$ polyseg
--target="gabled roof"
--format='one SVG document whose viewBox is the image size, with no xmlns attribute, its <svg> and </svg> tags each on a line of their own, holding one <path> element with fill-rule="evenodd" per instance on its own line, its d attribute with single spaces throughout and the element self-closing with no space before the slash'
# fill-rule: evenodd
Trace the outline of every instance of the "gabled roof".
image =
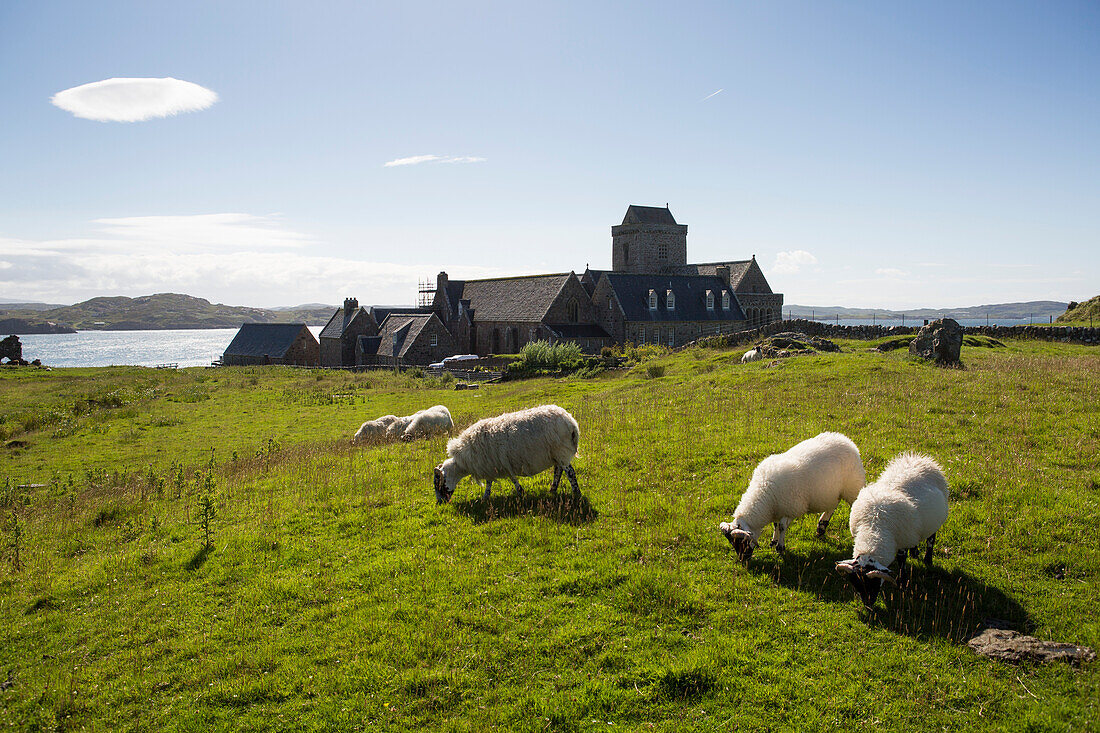
<svg viewBox="0 0 1100 733">
<path fill-rule="evenodd" d="M 369 311 L 378 324 L 382 324 L 389 315 L 394 314 L 425 314 L 429 312 L 424 309 L 411 306 L 370 306 Z"/>
<path fill-rule="evenodd" d="M 379 333 L 380 342 L 375 353 L 381 356 L 393 357 L 395 353 L 400 357 L 404 357 L 406 352 L 415 342 L 420 333 L 432 318 L 438 318 L 434 313 L 416 313 L 414 314 L 390 314 L 383 323 Z"/>
<path fill-rule="evenodd" d="M 283 324 L 279 323 L 244 323 L 224 352 L 227 355 L 280 358 L 284 356 L 304 329 L 312 340 L 312 333 L 308 331 L 304 323 Z"/>
<path fill-rule="evenodd" d="M 343 308 L 337 310 L 326 325 L 319 334 L 319 338 L 341 338 L 349 325 L 357 316 L 368 314 L 363 307 L 357 307 L 349 311 Z"/>
<path fill-rule="evenodd" d="M 668 208 L 654 207 L 633 205 L 629 205 L 623 220 L 622 225 L 638 224 L 647 225 L 678 225 Z"/>
<path fill-rule="evenodd" d="M 753 267 L 754 259 L 747 260 L 703 263 L 696 263 L 666 268 L 670 274 L 685 275 L 715 275 L 718 266 L 728 266 L 730 270 L 730 277 L 731 287 L 736 291 L 741 282 Z"/>
<path fill-rule="evenodd" d="M 624 312 L 625 321 L 717 321 L 746 320 L 735 296 L 717 276 L 605 273 L 606 278 Z M 715 297 L 714 310 L 706 309 L 706 290 L 714 291 Z M 658 308 L 654 311 L 649 309 L 649 294 L 651 289 L 657 293 Z M 671 311 L 667 309 L 666 294 L 671 289 L 675 299 L 675 307 Z M 730 306 L 728 310 L 722 309 L 722 292 L 730 292 Z"/>
<path fill-rule="evenodd" d="M 570 278 L 575 276 L 572 272 L 522 277 L 459 281 L 451 281 L 449 286 L 457 286 L 458 297 L 451 301 L 457 305 L 458 299 L 469 300 L 475 322 L 496 321 L 542 322 L 547 312 Z"/>
</svg>

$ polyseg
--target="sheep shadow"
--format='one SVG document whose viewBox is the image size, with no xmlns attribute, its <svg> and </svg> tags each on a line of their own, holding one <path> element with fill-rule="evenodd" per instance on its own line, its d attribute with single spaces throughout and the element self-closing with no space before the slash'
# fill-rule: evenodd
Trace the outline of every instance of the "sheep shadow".
<svg viewBox="0 0 1100 733">
<path fill-rule="evenodd" d="M 526 491 L 518 495 L 514 493 L 490 496 L 487 501 L 480 497 L 454 501 L 453 505 L 456 512 L 470 518 L 476 525 L 500 519 L 528 516 L 537 516 L 546 518 L 561 524 L 580 525 L 591 523 L 599 517 L 599 513 L 586 496 L 565 490 L 558 492 L 534 493 Z"/>
<path fill-rule="evenodd" d="M 748 562 L 748 571 L 767 574 L 779 585 L 802 592 L 812 593 L 826 602 L 851 604 L 868 626 L 920 639 L 943 638 L 962 644 L 983 628 L 994 624 L 1026 633 L 1034 628 L 1034 624 L 1028 613 L 1019 603 L 999 589 L 958 570 L 948 571 L 936 565 L 927 568 L 918 562 L 910 562 L 907 582 L 901 588 L 885 587 L 873 608 L 865 608 L 847 580 L 835 570 L 836 562 L 850 558 L 852 551 L 820 544 L 816 546 L 789 548 L 782 558 L 774 553 L 756 556 Z"/>
</svg>

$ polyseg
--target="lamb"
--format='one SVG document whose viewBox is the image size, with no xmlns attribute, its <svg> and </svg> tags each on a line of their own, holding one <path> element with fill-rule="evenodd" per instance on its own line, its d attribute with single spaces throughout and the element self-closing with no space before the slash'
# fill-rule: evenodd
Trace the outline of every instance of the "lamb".
<svg viewBox="0 0 1100 733">
<path fill-rule="evenodd" d="M 740 361 L 744 364 L 756 361 L 762 359 L 763 355 L 760 349 L 756 348 L 753 348 L 743 354 Z"/>
<path fill-rule="evenodd" d="M 353 438 L 353 442 L 359 442 L 371 438 L 379 438 L 388 435 L 389 428 L 404 419 L 391 414 L 383 416 L 371 421 L 364 422 L 355 434 Z M 406 426 L 402 424 L 401 431 Z"/>
<path fill-rule="evenodd" d="M 417 412 L 412 415 L 400 417 L 393 415 L 388 415 L 363 423 L 352 440 L 356 442 L 371 438 L 378 438 L 411 440 L 419 437 L 423 437 L 453 429 L 453 422 L 447 408 L 442 405 L 437 405 Z"/>
<path fill-rule="evenodd" d="M 865 473 L 858 448 L 850 439 L 840 433 L 824 432 L 794 446 L 782 454 L 771 455 L 758 464 L 734 514 L 734 521 L 721 523 L 719 528 L 730 542 L 742 562 L 748 562 L 758 544 L 758 537 L 767 524 L 775 523 L 771 544 L 781 553 L 785 551 L 785 539 L 787 528 L 794 519 L 810 512 L 822 512 L 817 525 L 817 537 L 824 537 L 829 521 L 842 498 L 850 504 L 856 499 L 865 483 Z"/>
<path fill-rule="evenodd" d="M 867 607 L 873 606 L 884 582 L 894 586 L 898 584 L 888 567 L 894 559 L 899 562 L 898 579 L 905 574 L 907 554 L 916 558 L 920 542 L 927 540 L 923 564 L 931 566 L 936 533 L 948 517 L 949 486 L 941 468 L 930 456 L 906 451 L 891 460 L 877 481 L 864 489 L 852 506 L 849 527 L 854 538 L 853 559 L 836 563 L 836 569 L 846 577 Z"/>
<path fill-rule="evenodd" d="M 580 490 L 572 464 L 579 446 L 579 426 L 571 414 L 557 405 L 542 405 L 537 407 L 483 419 L 470 426 L 447 444 L 448 458 L 434 468 L 434 488 L 437 504 L 449 502 L 459 481 L 467 475 L 486 482 L 483 499 L 489 500 L 493 479 L 510 478 L 518 494 L 522 492 L 517 476 L 532 476 L 552 467 L 555 475 L 550 489 L 555 492 L 564 471 L 576 494 Z"/>
</svg>

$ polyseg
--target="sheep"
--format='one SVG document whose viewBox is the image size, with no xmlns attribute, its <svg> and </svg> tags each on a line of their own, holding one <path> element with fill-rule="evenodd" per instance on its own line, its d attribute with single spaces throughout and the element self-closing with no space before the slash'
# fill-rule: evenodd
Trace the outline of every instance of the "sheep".
<svg viewBox="0 0 1100 733">
<path fill-rule="evenodd" d="M 353 437 L 353 442 L 357 442 L 372 438 L 377 438 L 388 435 L 388 431 L 391 426 L 403 420 L 395 415 L 389 414 L 363 423 Z M 405 430 L 403 424 L 401 430 Z"/>
<path fill-rule="evenodd" d="M 397 439 L 410 440 L 453 429 L 453 422 L 447 408 L 442 405 L 436 405 L 407 416 L 388 415 L 363 423 L 352 440 L 356 442 L 370 438 L 395 440 Z"/>
<path fill-rule="evenodd" d="M 740 360 L 742 364 L 745 364 L 759 360 L 763 358 L 761 350 L 757 348 L 753 348 L 743 354 Z"/>
<path fill-rule="evenodd" d="M 518 495 L 523 491 L 517 476 L 532 476 L 552 467 L 555 475 L 550 491 L 556 491 L 563 472 L 569 480 L 575 494 L 581 491 L 571 463 L 577 453 L 579 442 L 579 426 L 571 414 L 557 405 L 542 405 L 537 407 L 483 419 L 470 426 L 447 444 L 448 458 L 434 468 L 434 488 L 437 504 L 449 502 L 459 481 L 467 475 L 486 483 L 483 499 L 489 500 L 493 479 L 511 478 Z"/>
<path fill-rule="evenodd" d="M 449 410 L 444 405 L 437 405 L 420 411 L 409 417 L 408 422 L 402 433 L 402 439 L 407 440 L 427 436 L 452 430 L 454 426 Z"/>
<path fill-rule="evenodd" d="M 906 451 L 891 460 L 877 481 L 865 488 L 852 506 L 849 527 L 854 538 L 853 559 L 836 563 L 836 570 L 845 576 L 868 608 L 873 607 L 884 582 L 894 586 L 898 584 L 889 570 L 890 563 L 896 559 L 899 565 L 898 576 L 903 579 L 907 554 L 916 558 L 920 542 L 927 540 L 923 564 L 931 566 L 936 533 L 948 517 L 949 487 L 940 465 L 930 456 Z"/>
<path fill-rule="evenodd" d="M 781 553 L 785 551 L 785 539 L 787 528 L 794 519 L 810 512 L 822 512 L 817 525 L 817 537 L 824 537 L 829 521 L 842 498 L 850 504 L 856 499 L 865 483 L 865 473 L 858 448 L 850 439 L 840 433 L 825 432 L 803 441 L 784 452 L 767 457 L 758 464 L 734 514 L 734 521 L 721 523 L 719 528 L 730 542 L 742 562 L 747 562 L 758 545 L 758 537 L 767 524 L 775 523 L 771 544 Z"/>
</svg>

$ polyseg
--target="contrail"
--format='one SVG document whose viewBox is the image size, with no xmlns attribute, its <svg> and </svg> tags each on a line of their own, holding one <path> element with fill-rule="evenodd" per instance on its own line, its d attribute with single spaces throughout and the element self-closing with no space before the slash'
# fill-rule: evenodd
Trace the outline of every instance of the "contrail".
<svg viewBox="0 0 1100 733">
<path fill-rule="evenodd" d="M 725 89 L 720 89 L 703 98 L 701 101 L 705 101 L 723 92 L 724 90 Z"/>
</svg>

